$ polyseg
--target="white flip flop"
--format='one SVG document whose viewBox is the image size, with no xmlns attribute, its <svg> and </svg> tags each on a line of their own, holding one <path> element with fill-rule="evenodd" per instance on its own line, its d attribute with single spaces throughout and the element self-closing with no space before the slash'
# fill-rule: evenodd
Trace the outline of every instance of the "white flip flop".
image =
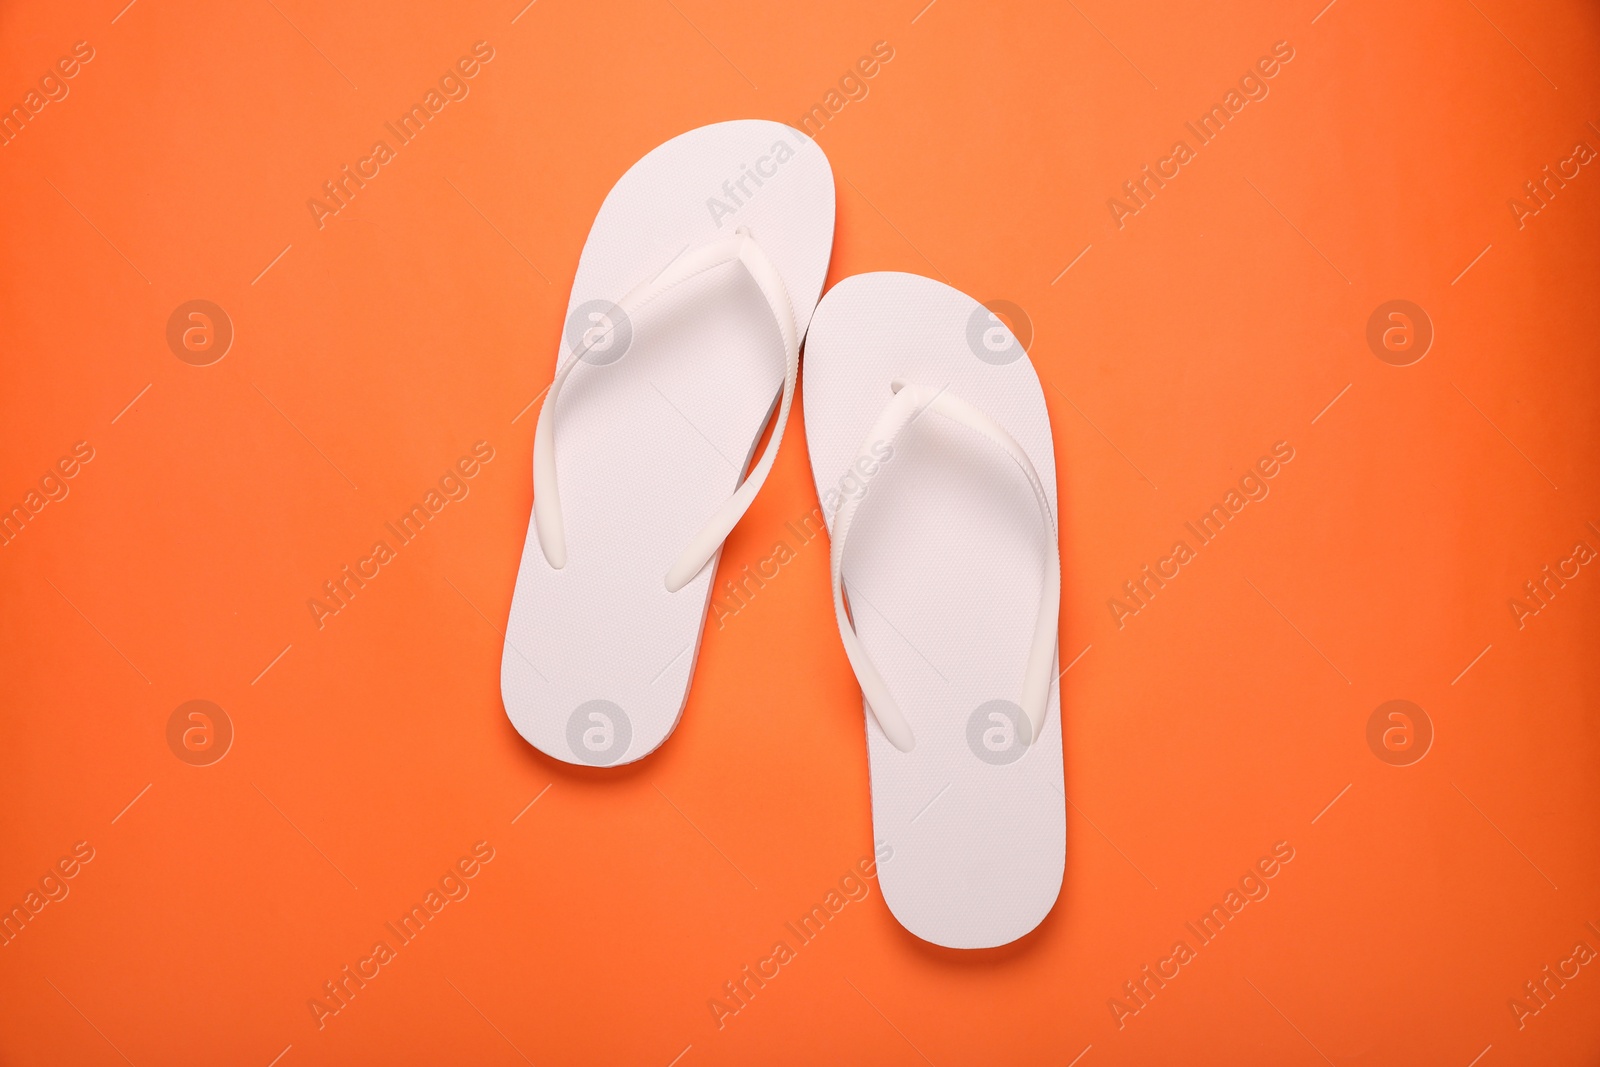
<svg viewBox="0 0 1600 1067">
<path fill-rule="evenodd" d="M 1060 573 L 1052 432 L 1040 382 L 1022 346 L 1002 322 L 971 297 L 927 277 L 887 272 L 852 276 L 831 289 L 815 312 L 806 345 L 805 418 L 810 460 L 830 533 L 835 611 L 847 654 L 865 696 L 874 838 L 892 847 L 894 860 L 878 869 L 885 901 L 902 926 L 924 940 L 953 948 L 986 948 L 1011 942 L 1037 927 L 1057 900 L 1065 867 L 1065 810 L 1057 656 Z"/>
<path fill-rule="evenodd" d="M 770 470 L 788 418 L 798 367 L 798 351 L 832 254 L 835 198 L 831 169 L 823 152 L 808 137 L 778 122 L 745 120 L 709 125 L 678 136 L 650 152 L 623 175 L 600 208 L 579 260 L 554 379 L 539 414 L 534 447 L 534 510 L 518 573 L 502 661 L 502 696 L 509 718 L 524 738 L 550 756 L 574 764 L 609 766 L 635 761 L 657 748 L 674 729 L 686 701 L 722 542 L 746 510 Z M 777 408 L 769 444 L 752 468 L 753 449 Z"/>
</svg>

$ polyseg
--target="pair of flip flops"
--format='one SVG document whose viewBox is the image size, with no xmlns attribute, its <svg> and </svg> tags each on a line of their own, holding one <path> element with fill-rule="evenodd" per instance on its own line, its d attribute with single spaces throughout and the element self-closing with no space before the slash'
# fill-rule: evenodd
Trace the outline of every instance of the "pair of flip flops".
<svg viewBox="0 0 1600 1067">
<path fill-rule="evenodd" d="M 1020 342 L 986 307 L 950 286 L 911 274 L 883 272 L 847 277 L 817 304 L 832 251 L 835 188 L 827 157 L 807 136 L 779 123 L 751 120 L 711 124 L 652 150 L 621 178 L 602 204 L 578 264 L 555 378 L 541 407 L 534 444 L 534 513 L 518 573 L 502 667 L 502 697 L 514 727 L 539 750 L 566 763 L 609 767 L 641 759 L 662 744 L 681 716 L 707 615 L 720 547 L 769 474 L 791 407 L 806 339 L 806 441 L 830 536 L 833 603 L 848 659 L 863 689 L 875 839 L 894 851 L 878 872 L 886 904 L 906 929 L 935 944 L 968 949 L 1006 944 L 1038 926 L 1058 896 L 1064 867 L 1065 825 L 1057 637 L 1060 586 L 1053 440 L 1040 382 Z M 758 458 L 754 453 L 768 422 L 771 439 Z"/>
</svg>

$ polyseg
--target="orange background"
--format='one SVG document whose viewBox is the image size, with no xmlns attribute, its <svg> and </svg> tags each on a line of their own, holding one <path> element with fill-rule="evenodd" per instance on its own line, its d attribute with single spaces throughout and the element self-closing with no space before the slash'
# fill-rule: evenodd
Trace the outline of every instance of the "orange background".
<svg viewBox="0 0 1600 1067">
<path fill-rule="evenodd" d="M 1211 5 L 731 4 L 712 0 L 413 3 L 98 1 L 6 6 L 0 17 L 0 103 L 16 103 L 80 39 L 96 54 L 0 155 L 1 505 L 17 504 L 79 440 L 95 455 L 0 555 L 5 744 L 0 750 L 0 904 L 15 905 L 80 840 L 95 856 L 0 954 L 0 1060 L 9 1063 L 918 1063 L 1581 1064 L 1600 1054 L 1600 966 L 1589 964 L 1521 1027 L 1508 1002 L 1582 941 L 1600 950 L 1596 707 L 1600 577 L 1589 565 L 1521 628 L 1507 602 L 1581 540 L 1600 549 L 1596 342 L 1600 166 L 1589 165 L 1521 228 L 1506 202 L 1583 140 L 1600 149 L 1600 21 L 1591 5 L 1468 0 Z M 820 133 L 840 190 L 830 282 L 869 269 L 914 271 L 1025 309 L 1055 428 L 1061 504 L 1066 729 L 1069 855 L 1061 900 L 1040 930 L 1004 950 L 958 954 L 921 944 L 895 924 L 873 887 L 720 1029 L 708 1004 L 872 848 L 861 705 L 829 611 L 824 541 L 805 547 L 744 611 L 707 631 L 682 725 L 659 753 L 621 771 L 579 770 L 538 755 L 508 724 L 497 690 L 503 629 L 531 506 L 532 401 L 550 380 L 570 280 L 591 219 L 614 179 L 645 151 L 689 127 L 744 116 L 797 123 L 878 40 L 895 56 Z M 305 604 L 480 439 L 496 450 L 470 489 L 321 630 Z M 1296 457 L 1200 557 L 1119 629 L 1106 603 L 1280 439 Z M 321 230 L 305 204 L 480 39 L 496 52 L 456 101 Z M 1122 1027 L 1107 1005 L 1280 840 L 1296 851 L 1270 888 Z M 1106 203 L 1283 39 L 1296 58 L 1146 206 L 1117 229 Z M 470 888 L 322 1027 L 308 1004 L 480 840 L 495 851 Z M 767 486 L 724 549 L 724 572 L 752 562 L 816 503 L 798 418 Z M 1367 317 L 1396 297 L 1425 308 L 1436 337 L 1420 363 L 1392 367 L 1367 347 Z M 167 317 L 191 298 L 222 306 L 237 334 L 221 361 L 193 367 L 167 347 Z M 1415 701 L 1437 734 L 1420 763 L 1389 766 L 1366 743 L 1367 718 L 1387 699 Z M 222 707 L 236 734 L 221 762 L 192 767 L 167 746 L 168 717 L 194 698 Z"/>
</svg>

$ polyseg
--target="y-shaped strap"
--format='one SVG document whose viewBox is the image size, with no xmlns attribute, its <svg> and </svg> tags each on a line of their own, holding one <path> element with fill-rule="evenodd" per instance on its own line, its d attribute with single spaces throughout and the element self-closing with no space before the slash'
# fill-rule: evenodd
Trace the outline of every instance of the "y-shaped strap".
<svg viewBox="0 0 1600 1067">
<path fill-rule="evenodd" d="M 905 428 L 925 411 L 931 411 L 973 429 L 1003 449 L 1026 477 L 1049 535 L 1043 590 L 1023 682 L 1020 704 L 1030 728 L 1026 744 L 1038 739 L 1043 728 L 1051 685 L 1058 626 L 1061 573 L 1055 521 L 1044 486 L 1028 456 L 1007 431 L 986 414 L 944 390 L 936 391 L 898 381 L 892 383 L 895 395 L 878 418 L 858 452 L 855 464 L 876 462 L 875 445 L 892 444 Z M 843 563 L 849 532 L 863 502 L 870 493 L 870 489 L 847 497 L 836 518 L 831 534 L 832 590 L 836 617 L 847 655 L 873 716 L 889 741 L 904 753 L 915 748 L 915 735 L 858 637 L 846 608 Z"/>
<path fill-rule="evenodd" d="M 669 593 L 680 590 L 706 565 L 750 505 L 770 471 L 789 415 L 798 372 L 799 341 L 794 313 L 782 276 L 743 226 L 734 235 L 684 252 L 652 279 L 635 288 L 616 303 L 623 314 L 630 317 L 670 289 L 702 273 L 734 261 L 741 262 L 762 293 L 776 323 L 785 351 L 785 374 L 777 417 L 767 448 L 734 493 L 717 510 L 690 541 L 666 575 L 665 584 Z M 590 352 L 607 348 L 614 341 L 608 332 L 593 327 L 583 335 L 582 344 L 560 367 L 541 408 L 534 442 L 534 514 L 539 543 L 548 562 L 555 570 L 565 567 L 566 549 L 555 462 L 553 416 L 557 398 L 568 377 Z"/>
</svg>

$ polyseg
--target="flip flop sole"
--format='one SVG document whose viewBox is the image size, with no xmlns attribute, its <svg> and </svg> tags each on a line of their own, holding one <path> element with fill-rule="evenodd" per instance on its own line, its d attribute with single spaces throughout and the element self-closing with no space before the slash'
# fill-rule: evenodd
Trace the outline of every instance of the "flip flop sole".
<svg viewBox="0 0 1600 1067">
<path fill-rule="evenodd" d="M 830 531 L 843 495 L 865 491 L 844 552 L 845 583 L 856 631 L 915 732 L 916 747 L 904 753 L 891 743 L 868 711 L 866 716 L 874 838 L 894 851 L 878 870 L 885 901 L 902 926 L 929 942 L 956 948 L 993 947 L 1019 938 L 1040 924 L 1060 893 L 1065 859 L 1065 814 L 1059 686 L 1052 687 L 1043 732 L 1029 746 L 1018 704 L 1054 533 L 1045 527 L 1028 483 L 999 448 L 963 425 L 926 412 L 901 433 L 888 456 L 862 470 L 854 461 L 899 380 L 950 393 L 992 417 L 1014 437 L 1036 469 L 1057 514 L 1052 432 L 1040 382 L 1021 345 L 1003 324 L 971 297 L 936 281 L 900 272 L 849 277 L 831 289 L 815 312 L 808 341 L 803 389 L 809 456 Z"/>
<path fill-rule="evenodd" d="M 559 571 L 548 564 L 531 520 L 518 573 L 502 663 L 502 697 L 508 716 L 524 738 L 547 755 L 576 765 L 611 766 L 638 760 L 658 747 L 673 730 L 683 710 L 709 604 L 716 559 L 676 593 L 665 590 L 664 575 L 687 543 L 740 483 L 784 378 L 784 347 L 757 286 L 732 262 L 683 285 L 617 333 L 616 348 L 590 353 L 570 377 L 552 411 L 567 558 Z M 689 249 L 748 228 L 781 275 L 803 333 L 828 268 L 834 223 L 834 181 L 825 154 L 803 134 L 777 122 L 741 120 L 697 128 L 657 147 L 627 171 L 605 199 L 585 244 L 572 289 L 557 366 L 574 357 L 582 333 L 615 301 Z"/>
</svg>

